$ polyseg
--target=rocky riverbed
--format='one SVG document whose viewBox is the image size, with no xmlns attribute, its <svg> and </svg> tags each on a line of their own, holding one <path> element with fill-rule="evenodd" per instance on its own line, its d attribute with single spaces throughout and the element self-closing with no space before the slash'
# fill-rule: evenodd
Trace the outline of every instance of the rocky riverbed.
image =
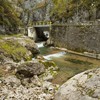
<svg viewBox="0 0 100 100">
<path fill-rule="evenodd" d="M 52 84 L 51 81 L 54 77 L 53 76 L 57 74 L 58 67 L 56 65 L 53 61 L 47 61 L 44 59 L 38 56 L 37 55 L 37 59 L 32 60 L 33 57 L 36 57 L 37 54 L 39 54 L 39 50 L 37 46 L 34 42 L 34 41 L 29 38 L 25 36 L 17 36 L 19 37 L 13 36 L 3 36 L 0 40 L 0 62 L 0 99 L 3 100 L 52 100 L 54 99 L 54 95 L 57 90 L 59 86 L 60 85 L 54 84 Z"/>
<path fill-rule="evenodd" d="M 3 100 L 74 100 L 72 99 L 79 100 L 99 100 L 100 98 L 100 91 L 99 87 L 100 81 L 99 77 L 100 72 L 100 68 L 92 69 L 79 74 L 75 76 L 70 79 L 63 85 L 60 88 L 58 84 L 51 83 L 54 78 L 54 76 L 58 74 L 57 69 L 58 71 L 58 68 L 56 64 L 52 61 L 51 60 L 49 61 L 45 59 L 44 58 L 43 56 L 39 55 L 39 51 L 40 52 L 38 47 L 33 40 L 25 36 L 5 36 L 7 37 L 2 37 L 0 40 L 0 65 L 0 99 Z M 35 59 L 32 60 L 33 56 Z"/>
<path fill-rule="evenodd" d="M 0 99 L 3 100 L 52 100 L 54 99 L 54 95 L 57 90 L 59 86 L 59 85 L 53 84 L 47 80 L 51 79 L 47 77 L 49 76 L 43 75 L 41 78 L 37 75 L 31 75 L 35 73 L 33 72 L 31 72 L 35 69 L 32 69 L 32 71 L 30 70 L 23 69 L 23 72 L 22 70 L 21 68 L 20 73 L 20 79 L 17 72 L 17 76 L 16 74 L 9 75 L 4 77 L 0 77 Z M 40 74 L 43 70 L 44 72 L 44 67 L 43 65 L 41 66 L 36 63 L 34 64 L 37 65 L 41 67 L 43 69 L 39 70 L 35 70 L 37 71 L 38 71 L 38 75 L 40 70 L 41 71 Z M 49 73 L 49 69 L 47 69 L 48 72 L 46 73 Z M 27 67 L 29 67 L 28 65 Z M 19 73 L 19 70 L 18 71 Z"/>
</svg>

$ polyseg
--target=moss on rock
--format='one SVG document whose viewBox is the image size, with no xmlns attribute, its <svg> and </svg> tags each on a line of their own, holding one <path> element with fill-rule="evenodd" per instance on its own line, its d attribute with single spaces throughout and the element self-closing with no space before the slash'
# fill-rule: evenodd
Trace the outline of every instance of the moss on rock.
<svg viewBox="0 0 100 100">
<path fill-rule="evenodd" d="M 0 57 L 2 59 L 3 56 L 4 56 L 13 60 L 13 61 L 18 62 L 22 60 L 26 60 L 26 61 L 31 59 L 32 56 L 30 52 L 29 54 L 29 51 L 24 47 L 16 41 L 14 40 L 15 41 L 11 40 L 1 40 L 0 43 L 0 52 L 2 55 L 4 55 Z"/>
<path fill-rule="evenodd" d="M 57 65 L 52 61 L 44 61 L 40 60 L 39 62 L 41 63 L 46 67 L 44 68 L 48 68 L 52 66 L 53 67 L 57 67 Z"/>
</svg>

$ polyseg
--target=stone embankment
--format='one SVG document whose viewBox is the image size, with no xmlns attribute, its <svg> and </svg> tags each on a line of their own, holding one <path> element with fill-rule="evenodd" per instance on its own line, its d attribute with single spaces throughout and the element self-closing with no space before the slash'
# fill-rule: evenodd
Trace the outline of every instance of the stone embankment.
<svg viewBox="0 0 100 100">
<path fill-rule="evenodd" d="M 89 22 L 85 23 L 78 23 L 80 24 L 76 23 L 78 24 L 73 23 L 69 24 L 62 24 L 58 25 L 58 23 L 56 26 L 56 24 L 52 26 L 51 34 L 50 37 L 51 35 L 51 40 L 52 40 L 55 46 L 66 48 L 69 50 L 71 50 L 77 52 L 82 52 L 80 53 L 87 52 L 96 54 L 100 54 L 100 42 L 99 44 L 100 36 L 100 30 L 99 25 L 100 27 L 100 22 L 98 21 L 96 21 L 92 24 L 87 23 Z"/>
</svg>

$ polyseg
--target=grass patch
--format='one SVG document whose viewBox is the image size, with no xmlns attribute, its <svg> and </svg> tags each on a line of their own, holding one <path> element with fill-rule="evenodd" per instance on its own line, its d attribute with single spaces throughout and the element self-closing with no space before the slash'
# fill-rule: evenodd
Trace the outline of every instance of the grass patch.
<svg viewBox="0 0 100 100">
<path fill-rule="evenodd" d="M 14 40 L 15 41 L 11 40 L 2 40 L 4 41 L 0 41 L 0 51 L 4 56 L 12 59 L 17 62 L 21 61 L 22 59 L 25 60 L 30 60 L 31 58 L 28 54 L 28 50 L 16 41 Z"/>
<path fill-rule="evenodd" d="M 20 37 L 24 35 L 22 34 L 8 34 L 10 35 L 4 34 L 0 34 L 0 39 L 2 39 L 6 37 Z"/>
<path fill-rule="evenodd" d="M 52 61 L 38 61 L 41 63 L 46 67 L 44 68 L 48 68 L 52 66 L 54 67 L 58 66 Z"/>
</svg>

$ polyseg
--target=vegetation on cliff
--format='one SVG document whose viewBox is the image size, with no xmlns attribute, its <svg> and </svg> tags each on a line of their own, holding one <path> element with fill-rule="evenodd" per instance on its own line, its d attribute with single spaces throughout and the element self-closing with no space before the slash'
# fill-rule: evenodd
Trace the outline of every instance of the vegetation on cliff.
<svg viewBox="0 0 100 100">
<path fill-rule="evenodd" d="M 7 32 L 11 31 L 15 31 L 17 27 L 21 24 L 21 22 L 18 16 L 18 14 L 15 9 L 12 5 L 8 0 L 0 0 L 0 25 L 1 27 L 2 25 L 3 29 L 4 27 Z"/>
<path fill-rule="evenodd" d="M 54 7 L 51 12 L 53 18 L 54 16 L 55 18 L 55 20 L 59 20 L 63 18 L 70 18 L 75 15 L 75 12 L 78 16 L 79 11 L 82 10 L 84 11 L 87 10 L 89 14 L 89 18 L 91 18 L 95 13 L 97 13 L 98 10 L 100 10 L 100 1 L 98 0 L 53 0 Z M 94 11 L 96 10 L 96 12 Z"/>
</svg>

